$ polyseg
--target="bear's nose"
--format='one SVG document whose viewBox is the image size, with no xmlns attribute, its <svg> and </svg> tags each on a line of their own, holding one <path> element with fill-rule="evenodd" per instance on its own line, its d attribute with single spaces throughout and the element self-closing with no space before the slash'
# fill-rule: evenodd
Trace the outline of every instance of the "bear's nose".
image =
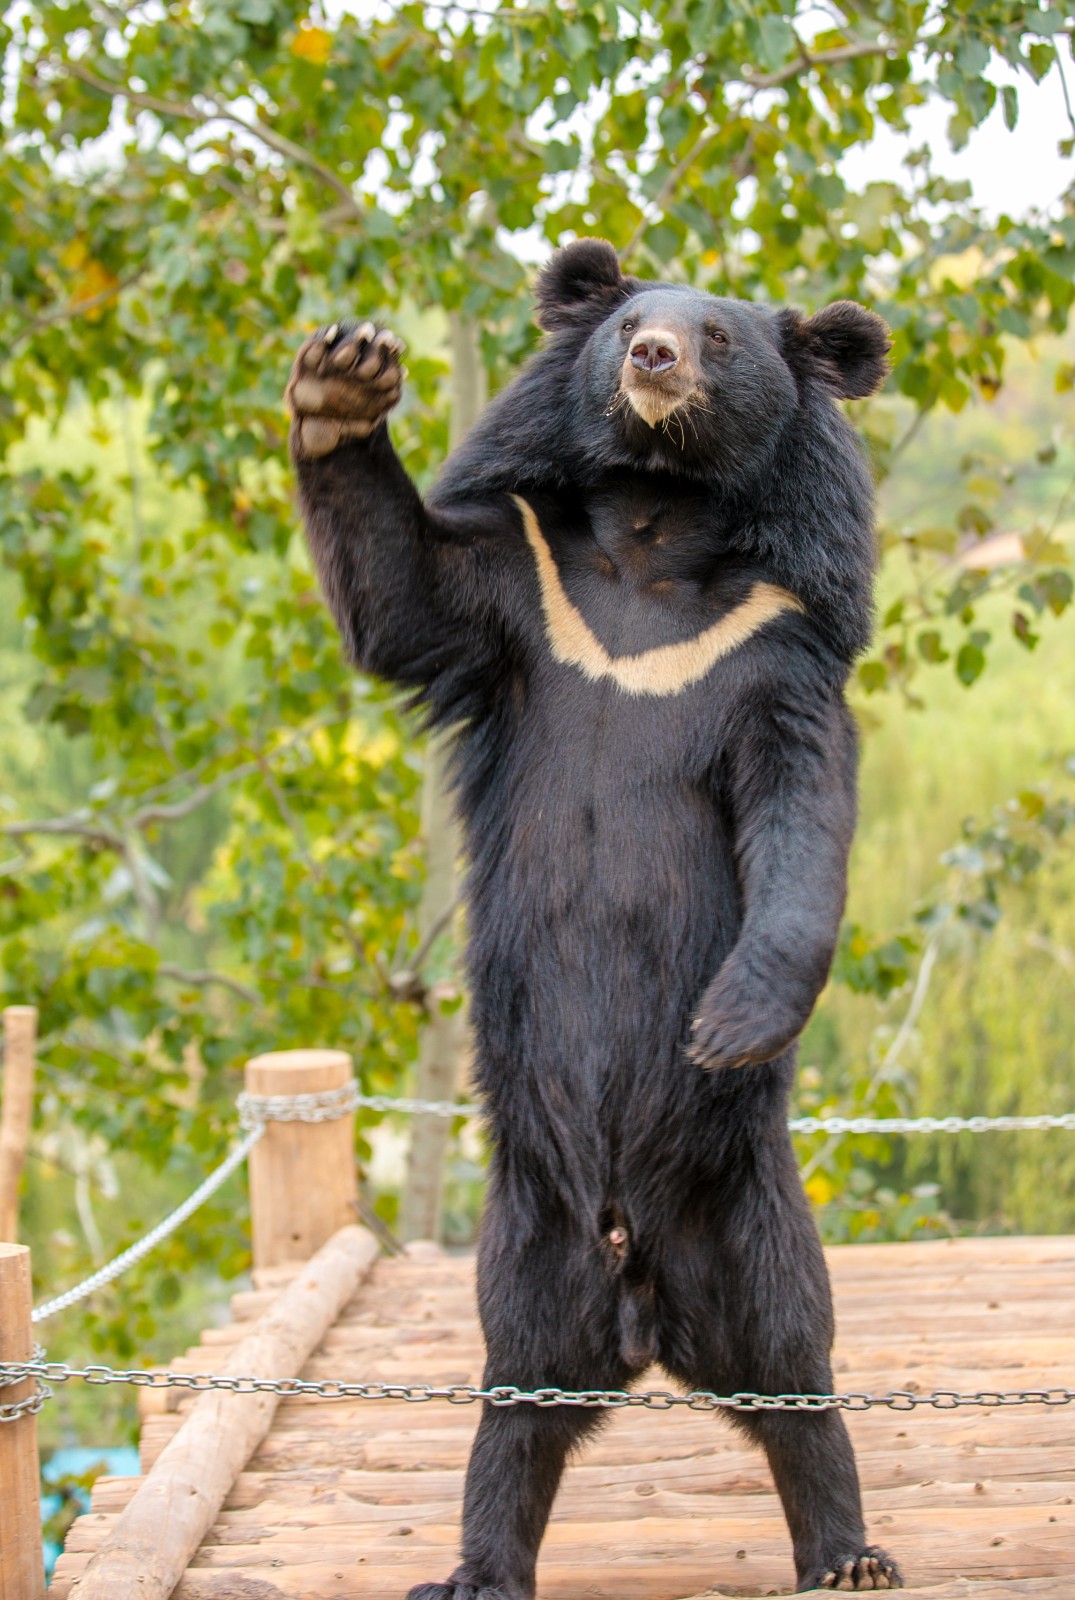
<svg viewBox="0 0 1075 1600">
<path fill-rule="evenodd" d="M 652 372 L 662 372 L 670 369 L 678 363 L 680 356 L 680 346 L 676 337 L 667 330 L 655 329 L 643 329 L 630 347 L 631 364 L 641 370 Z"/>
</svg>

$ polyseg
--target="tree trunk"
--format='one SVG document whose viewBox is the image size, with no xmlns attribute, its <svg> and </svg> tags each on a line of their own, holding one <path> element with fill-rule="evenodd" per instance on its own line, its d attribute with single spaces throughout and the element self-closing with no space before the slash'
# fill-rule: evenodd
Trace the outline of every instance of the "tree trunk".
<svg viewBox="0 0 1075 1600">
<path fill-rule="evenodd" d="M 457 898 L 459 841 L 445 782 L 451 733 L 429 740 L 422 811 L 427 867 L 426 882 L 418 918 L 419 941 L 423 944 Z M 401 1209 L 400 1232 L 403 1239 L 441 1239 L 445 1166 L 451 1134 L 450 1120 L 431 1115 L 413 1117 L 411 1146 Z M 446 1013 L 433 1009 L 422 1032 L 415 1090 L 420 1099 L 452 1100 L 457 1088 L 466 1039 L 466 1020 L 463 1010 Z M 453 449 L 475 420 L 485 402 L 487 386 L 477 329 L 455 312 L 449 317 L 452 364 L 450 442 Z"/>
</svg>

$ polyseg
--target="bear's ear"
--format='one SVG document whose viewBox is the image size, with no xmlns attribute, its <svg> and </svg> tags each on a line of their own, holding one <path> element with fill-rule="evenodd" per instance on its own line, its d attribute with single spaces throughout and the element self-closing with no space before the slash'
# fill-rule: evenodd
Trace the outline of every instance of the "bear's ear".
<svg viewBox="0 0 1075 1600">
<path fill-rule="evenodd" d="M 535 293 L 539 326 L 548 331 L 574 326 L 592 319 L 595 313 L 602 317 L 618 302 L 635 292 L 637 281 L 623 276 L 614 247 L 606 241 L 598 239 L 581 239 L 557 251 L 538 276 Z"/>
<path fill-rule="evenodd" d="M 874 393 L 884 381 L 888 371 L 889 330 L 880 317 L 854 302 L 838 300 L 807 319 L 796 315 L 785 322 L 790 354 L 804 355 L 836 396 L 843 398 L 864 398 Z"/>
</svg>

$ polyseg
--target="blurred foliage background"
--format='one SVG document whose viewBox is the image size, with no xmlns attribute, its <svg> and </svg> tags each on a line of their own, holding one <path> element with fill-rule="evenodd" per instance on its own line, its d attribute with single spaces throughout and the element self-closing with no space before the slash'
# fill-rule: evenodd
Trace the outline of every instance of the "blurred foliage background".
<svg viewBox="0 0 1075 1600">
<path fill-rule="evenodd" d="M 0 168 L 0 940 L 3 1001 L 41 1008 L 40 1093 L 23 1211 L 41 1293 L 73 1282 L 184 1196 L 230 1143 L 242 1061 L 256 1050 L 322 1043 L 350 1049 L 366 1090 L 401 1094 L 422 1083 L 424 1041 L 459 1011 L 454 962 L 459 917 L 431 916 L 424 864 L 452 847 L 422 739 L 383 687 L 347 672 L 296 528 L 280 398 L 294 347 L 311 327 L 357 310 L 389 320 L 408 339 L 410 380 L 392 434 L 417 482 L 428 483 L 482 393 L 507 381 L 534 342 L 528 290 L 533 264 L 576 233 L 610 237 L 632 271 L 809 309 L 846 295 L 876 307 L 893 329 L 893 377 L 881 398 L 854 409 L 881 482 L 880 629 L 852 689 L 864 736 L 863 801 L 848 917 L 834 976 L 802 1046 L 801 1112 L 970 1113 L 1070 1111 L 1075 950 L 1075 710 L 1072 611 L 1075 188 L 1041 214 L 989 216 L 929 146 L 911 147 L 900 183 L 863 178 L 876 137 L 941 102 L 951 149 L 997 113 L 1019 155 L 1020 107 L 1060 73 L 1069 110 L 1060 153 L 1070 164 L 1073 7 L 1007 0 L 809 5 L 796 0 L 578 0 L 569 4 L 294 4 L 287 0 L 21 1 L 4 12 L 3 164 Z M 803 1168 L 827 1238 L 896 1238 L 934 1231 L 1075 1228 L 1075 1139 L 1054 1133 L 953 1138 L 802 1140 Z M 248 1262 L 243 1187 L 235 1182 L 142 1268 L 47 1329 L 51 1354 L 142 1362 L 177 1351 Z M 364 1114 L 359 1135 L 366 1201 L 387 1226 L 407 1229 L 407 1124 Z M 481 1198 L 481 1139 L 461 1122 L 451 1130 L 432 1215 L 450 1242 L 472 1239 Z M 116 1439 L 132 1422 L 119 1391 L 71 1388 L 43 1416 L 46 1441 Z M 465 1090 L 465 1033 L 456 1026 L 452 1075 Z"/>
</svg>

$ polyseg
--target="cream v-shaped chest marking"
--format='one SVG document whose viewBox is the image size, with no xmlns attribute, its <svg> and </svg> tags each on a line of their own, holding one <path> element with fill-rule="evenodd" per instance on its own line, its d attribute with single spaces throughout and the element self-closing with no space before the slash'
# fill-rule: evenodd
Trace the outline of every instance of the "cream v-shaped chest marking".
<svg viewBox="0 0 1075 1600">
<path fill-rule="evenodd" d="M 805 611 L 800 601 L 784 588 L 757 581 L 746 598 L 716 622 L 691 639 L 655 647 L 638 654 L 613 657 L 598 640 L 575 605 L 567 596 L 555 560 L 531 505 L 521 496 L 513 495 L 537 566 L 547 638 L 555 660 L 575 667 L 592 680 L 612 679 L 623 692 L 636 696 L 674 696 L 706 676 L 717 661 L 750 638 L 764 624 L 785 611 Z"/>
</svg>

